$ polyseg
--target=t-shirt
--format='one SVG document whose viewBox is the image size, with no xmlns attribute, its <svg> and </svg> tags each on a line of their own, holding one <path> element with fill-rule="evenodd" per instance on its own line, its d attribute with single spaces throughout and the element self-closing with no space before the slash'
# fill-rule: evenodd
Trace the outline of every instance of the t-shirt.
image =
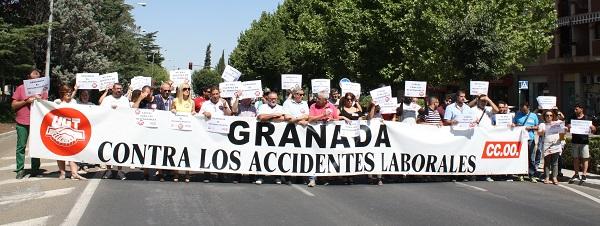
<svg viewBox="0 0 600 226">
<path fill-rule="evenodd" d="M 87 101 L 89 102 L 84 103 L 79 100 L 76 100 L 76 103 L 82 105 L 96 105 L 94 103 Z"/>
<path fill-rule="evenodd" d="M 328 102 L 327 103 L 327 104 L 321 108 L 317 107 L 316 103 L 310 106 L 309 113 L 310 116 L 319 116 L 323 115 L 326 111 L 330 111 L 329 117 L 321 119 L 325 121 L 330 119 L 337 120 L 339 119 L 339 112 L 336 107 L 332 104 Z"/>
<path fill-rule="evenodd" d="M 200 109 L 199 113 L 203 114 L 204 112 L 208 112 L 212 115 L 210 116 L 225 116 L 224 111 L 224 107 L 222 101 L 218 101 L 216 104 L 209 100 L 210 101 L 205 101 Z"/>
<path fill-rule="evenodd" d="M 194 101 L 191 99 L 178 101 L 178 98 L 175 98 L 173 102 L 175 110 L 178 112 L 190 112 L 195 111 L 194 105 Z"/>
<path fill-rule="evenodd" d="M 299 103 L 291 99 L 289 99 L 284 102 L 283 106 L 284 110 L 290 114 L 292 116 L 298 118 L 309 114 L 309 108 L 306 102 L 307 101 L 302 101 Z"/>
<path fill-rule="evenodd" d="M 589 135 L 577 134 L 571 134 L 572 137 L 571 142 L 575 144 L 589 144 Z M 566 124 L 569 125 L 571 124 L 571 120 L 591 120 L 591 118 L 585 115 L 584 114 L 582 118 L 578 118 L 575 116 L 573 116 L 567 119 Z"/>
<path fill-rule="evenodd" d="M 418 115 L 418 112 L 421 108 L 421 106 L 413 102 L 412 102 L 409 104 L 402 103 L 402 111 L 401 122 L 407 123 L 416 124 L 416 120 Z"/>
<path fill-rule="evenodd" d="M 543 145 L 541 145 L 544 156 L 555 153 L 560 153 L 562 150 L 562 148 L 560 140 L 560 135 L 561 134 L 558 133 L 554 134 L 545 134 L 541 140 L 542 144 Z M 550 123 L 540 123 L 537 131 L 541 132 L 546 131 L 546 126 L 550 126 L 552 124 Z M 553 123 L 560 123 L 560 121 L 556 122 Z"/>
<path fill-rule="evenodd" d="M 458 117 L 456 116 L 468 114 L 474 115 L 473 111 L 472 110 L 467 104 L 463 103 L 462 107 L 457 107 L 459 106 L 455 103 L 448 105 L 445 110 L 444 119 L 447 120 L 454 120 Z"/>
<path fill-rule="evenodd" d="M 18 124 L 25 125 L 30 125 L 30 110 L 31 104 L 27 104 L 16 110 L 16 115 L 15 120 Z M 23 101 L 28 99 L 29 98 L 26 94 L 24 85 L 19 85 L 21 86 L 18 86 L 13 94 L 12 99 L 18 101 Z M 42 99 L 47 100 L 47 93 L 42 94 Z"/>
<path fill-rule="evenodd" d="M 423 116 L 423 120 L 424 120 L 426 124 L 439 124 L 441 121 L 441 115 L 438 109 L 433 110 L 428 107 L 426 108 L 426 112 Z"/>
<path fill-rule="evenodd" d="M 116 108 L 130 108 L 130 104 L 126 97 L 120 96 L 122 97 L 116 98 L 115 98 L 111 95 L 105 97 L 100 105 L 100 106 L 107 107 L 111 107 L 116 106 Z"/>
<path fill-rule="evenodd" d="M 258 114 L 259 116 L 265 114 L 287 114 L 281 105 L 276 105 L 273 107 L 272 107 L 268 104 L 262 104 L 258 110 Z"/>
<path fill-rule="evenodd" d="M 483 110 L 478 107 L 471 108 L 473 109 L 474 115 L 475 120 L 480 120 L 478 125 L 480 126 L 487 127 L 491 127 L 493 126 L 493 122 L 494 114 L 491 107 L 487 106 L 483 109 Z"/>
<path fill-rule="evenodd" d="M 200 96 L 201 97 L 198 97 L 194 99 L 195 109 L 196 112 L 199 112 L 202 105 L 206 100 L 204 97 Z"/>
<path fill-rule="evenodd" d="M 526 114 L 522 112 L 518 112 L 515 116 L 514 118 L 514 122 L 513 123 L 518 126 L 536 126 L 539 124 L 539 120 L 536 114 L 530 112 Z M 533 140 L 535 139 L 535 135 L 534 130 L 530 130 L 528 131 L 529 135 L 529 140 Z"/>
<path fill-rule="evenodd" d="M 359 120 L 363 113 L 357 109 L 357 111 L 352 113 L 346 111 L 344 107 L 342 107 L 340 112 L 340 116 L 343 116 L 349 119 L 350 120 Z"/>
</svg>

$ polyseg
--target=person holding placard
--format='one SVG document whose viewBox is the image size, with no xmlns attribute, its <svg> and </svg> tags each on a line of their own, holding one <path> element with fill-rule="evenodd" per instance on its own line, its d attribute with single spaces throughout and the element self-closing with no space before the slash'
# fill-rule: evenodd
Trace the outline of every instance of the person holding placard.
<svg viewBox="0 0 600 226">
<path fill-rule="evenodd" d="M 444 125 L 450 126 L 454 126 L 459 124 L 459 123 L 458 119 L 462 116 L 464 115 L 473 116 L 474 114 L 471 108 L 465 103 L 466 99 L 466 92 L 462 90 L 458 90 L 456 94 L 456 102 L 451 104 L 446 107 L 444 117 Z"/>
<path fill-rule="evenodd" d="M 542 155 L 537 153 L 535 143 L 535 133 L 538 129 L 539 121 L 537 115 L 529 110 L 529 102 L 523 102 L 520 107 L 520 111 L 516 115 L 512 123 L 516 126 L 523 126 L 526 131 L 528 131 L 529 138 L 528 141 L 528 157 L 529 155 L 528 164 L 529 170 L 528 175 L 531 182 L 537 183 L 536 172 L 536 165 L 535 163 L 536 155 Z M 519 177 L 519 180 L 522 180 L 522 177 Z"/>
<path fill-rule="evenodd" d="M 493 126 L 493 119 L 495 114 L 499 112 L 499 109 L 495 103 L 486 95 L 478 95 L 477 98 L 470 102 L 469 105 L 472 109 L 476 118 L 476 122 L 478 126 L 489 127 Z"/>
<path fill-rule="evenodd" d="M 358 103 L 356 96 L 352 93 L 349 92 L 344 95 L 344 97 L 340 99 L 340 119 L 347 121 L 356 120 L 360 120 L 363 116 L 362 109 Z M 354 184 L 354 176 L 347 176 L 343 178 L 345 179 L 345 184 L 351 185 Z"/>
<path fill-rule="evenodd" d="M 199 96 L 194 99 L 195 107 L 195 111 L 198 112 L 199 112 L 201 107 L 204 102 L 210 99 L 210 95 L 211 91 L 210 87 L 203 87 L 201 91 L 202 93 L 203 94 Z"/>
<path fill-rule="evenodd" d="M 569 181 L 569 183 L 573 183 L 578 178 L 580 185 L 586 181 L 590 155 L 589 146 L 589 134 L 573 134 L 574 129 L 573 126 L 575 120 L 587 122 L 591 121 L 591 117 L 584 115 L 584 107 L 580 104 L 576 104 L 574 108 L 574 115 L 566 121 L 567 127 L 572 135 L 572 153 L 574 169 L 575 173 Z M 589 128 L 590 133 L 595 133 L 596 129 L 594 125 L 590 123 Z"/>
<path fill-rule="evenodd" d="M 171 112 L 176 113 L 189 113 L 192 115 L 196 114 L 195 108 L 194 106 L 194 102 L 191 97 L 191 86 L 187 83 L 182 83 L 177 88 L 177 96 L 174 100 L 171 108 Z M 173 181 L 178 183 L 179 179 L 179 171 L 175 170 L 174 175 Z M 190 179 L 190 175 L 189 171 L 185 171 L 185 183 L 189 183 Z"/>
<path fill-rule="evenodd" d="M 105 107 L 109 107 L 113 109 L 122 108 L 128 109 L 132 107 L 126 97 L 122 96 L 123 86 L 119 83 L 115 83 L 110 90 L 112 91 L 112 95 L 106 96 L 109 89 L 107 89 L 103 95 L 100 100 L 100 106 Z M 122 166 L 117 166 L 117 175 L 121 181 L 126 179 L 125 173 L 122 170 Z M 107 179 L 112 178 L 112 170 L 110 166 L 107 166 L 107 170 L 102 178 Z"/>
<path fill-rule="evenodd" d="M 307 102 L 303 100 L 305 93 L 301 88 L 297 87 L 290 90 L 292 97 L 284 102 L 283 106 L 284 110 L 290 114 L 291 118 L 290 122 L 306 126 L 308 123 L 309 108 Z"/>
<path fill-rule="evenodd" d="M 47 100 L 47 93 L 40 95 L 26 96 L 25 85 L 20 85 L 15 90 L 12 97 L 11 107 L 16 113 L 15 117 L 16 123 L 15 127 L 17 135 L 16 150 L 16 168 L 14 172 L 16 172 L 16 179 L 22 179 L 25 175 L 24 167 L 25 159 L 25 151 L 30 130 L 29 131 L 30 119 L 30 108 L 34 100 L 39 99 Z M 40 172 L 40 158 L 31 158 L 31 176 L 43 176 Z M 40 72 L 36 69 L 32 69 L 28 75 L 28 79 L 36 79 L 40 78 Z"/>
<path fill-rule="evenodd" d="M 335 106 L 335 107 L 339 107 L 340 103 L 340 98 L 341 96 L 337 88 L 331 88 L 329 100 L 329 102 Z"/>
<path fill-rule="evenodd" d="M 338 109 L 331 103 L 330 103 L 328 99 L 329 95 L 326 91 L 322 91 L 318 93 L 316 102 L 310 106 L 309 111 L 308 123 L 313 123 L 320 122 L 325 123 L 329 121 L 335 121 L 340 119 Z M 308 187 L 312 187 L 316 186 L 316 182 L 317 178 L 316 176 L 311 176 L 307 179 L 309 179 Z"/>
<path fill-rule="evenodd" d="M 558 172 L 559 168 L 558 163 L 559 157 L 562 151 L 561 141 L 564 140 L 564 123 L 558 119 L 558 115 L 552 110 L 545 110 L 542 114 L 544 118 L 544 123 L 539 124 L 538 133 L 542 138 L 541 143 L 542 148 L 543 146 L 544 166 L 544 173 L 545 177 L 544 184 L 551 184 L 558 185 Z M 552 169 L 552 181 L 550 181 L 550 166 Z"/>
<path fill-rule="evenodd" d="M 281 105 L 277 104 L 278 98 L 278 93 L 271 91 L 273 92 L 268 93 L 267 98 L 267 103 L 262 105 L 258 110 L 258 114 L 257 119 L 263 122 L 283 122 L 291 120 L 291 118 L 289 115 Z M 263 178 L 257 174 L 257 178 L 255 184 L 259 185 L 263 183 Z M 274 179 L 276 184 L 281 184 L 283 180 L 290 180 L 282 176 L 282 179 L 278 178 Z"/>
<path fill-rule="evenodd" d="M 428 98 L 428 106 L 425 108 L 421 109 L 420 114 L 419 121 L 417 121 L 421 124 L 424 124 L 442 126 L 443 124 L 442 120 L 442 116 L 443 114 L 438 110 L 439 102 L 438 98 L 434 96 Z"/>
<path fill-rule="evenodd" d="M 418 98 L 414 97 L 405 97 L 404 100 L 401 105 L 401 112 L 400 121 L 404 123 L 415 124 L 417 123 L 418 112 L 422 111 L 422 107 L 418 104 L 417 103 Z"/>
</svg>

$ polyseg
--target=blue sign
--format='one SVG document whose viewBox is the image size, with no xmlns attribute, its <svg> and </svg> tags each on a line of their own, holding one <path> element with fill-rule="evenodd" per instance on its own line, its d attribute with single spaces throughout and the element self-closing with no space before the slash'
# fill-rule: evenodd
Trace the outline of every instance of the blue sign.
<svg viewBox="0 0 600 226">
<path fill-rule="evenodd" d="M 528 88 L 528 81 L 519 81 L 519 89 L 522 90 L 527 90 Z"/>
</svg>

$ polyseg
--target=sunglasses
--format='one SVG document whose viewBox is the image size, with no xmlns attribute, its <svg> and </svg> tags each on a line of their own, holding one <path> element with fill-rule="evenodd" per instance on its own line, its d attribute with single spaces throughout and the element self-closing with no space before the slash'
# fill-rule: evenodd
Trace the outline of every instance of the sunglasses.
<svg viewBox="0 0 600 226">
<path fill-rule="evenodd" d="M 172 91 L 170 90 L 164 90 L 161 92 L 169 93 Z"/>
<path fill-rule="evenodd" d="M 306 95 L 303 93 L 296 93 L 296 95 L 302 96 Z"/>
<path fill-rule="evenodd" d="M 190 88 L 183 88 L 182 91 L 190 91 Z"/>
<path fill-rule="evenodd" d="M 552 117 L 554 115 L 552 114 L 547 114 L 544 116 L 548 117 Z"/>
</svg>

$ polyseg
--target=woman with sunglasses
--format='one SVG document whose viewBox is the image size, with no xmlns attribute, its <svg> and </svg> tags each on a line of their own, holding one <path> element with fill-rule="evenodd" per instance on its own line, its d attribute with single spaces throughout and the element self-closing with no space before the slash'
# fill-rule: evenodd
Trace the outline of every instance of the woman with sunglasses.
<svg viewBox="0 0 600 226">
<path fill-rule="evenodd" d="M 60 99 L 53 101 L 57 104 L 62 105 L 71 105 L 76 104 L 72 97 L 73 90 L 70 86 L 66 85 L 62 85 L 59 89 L 59 93 Z M 85 180 L 87 179 L 78 174 L 78 166 L 76 162 L 72 161 L 68 161 L 71 173 L 71 180 Z M 65 161 L 57 160 L 57 164 L 60 172 L 59 176 L 59 180 L 64 180 L 66 175 L 66 165 Z"/>
<path fill-rule="evenodd" d="M 361 108 L 356 99 L 356 96 L 352 93 L 346 93 L 343 98 L 342 97 L 339 101 L 340 107 L 340 118 L 347 121 L 354 120 L 358 120 L 362 118 L 363 116 L 362 108 Z M 345 181 L 346 182 L 344 183 L 349 185 L 354 184 L 354 177 L 352 176 L 346 176 L 345 178 L 344 176 Z"/>
<path fill-rule="evenodd" d="M 170 110 L 174 113 L 189 113 L 194 116 L 195 112 L 195 104 L 191 97 L 191 89 L 189 83 L 185 83 L 180 85 L 177 89 L 177 97 L 173 100 L 173 104 Z M 178 183 L 179 179 L 179 171 L 175 170 L 174 173 L 174 177 L 173 181 Z M 189 171 L 185 171 L 185 182 L 189 184 L 190 178 Z"/>
<path fill-rule="evenodd" d="M 538 133 L 541 138 L 542 136 L 542 142 L 544 161 L 544 173 L 545 177 L 544 184 L 553 184 L 558 185 L 558 179 L 557 181 L 558 171 L 558 160 L 562 151 L 561 140 L 564 140 L 564 122 L 558 119 L 557 111 L 549 110 L 545 110 L 543 113 L 544 123 L 541 123 L 538 128 Z M 552 181 L 549 179 L 550 173 L 550 167 L 552 167 Z"/>
</svg>

